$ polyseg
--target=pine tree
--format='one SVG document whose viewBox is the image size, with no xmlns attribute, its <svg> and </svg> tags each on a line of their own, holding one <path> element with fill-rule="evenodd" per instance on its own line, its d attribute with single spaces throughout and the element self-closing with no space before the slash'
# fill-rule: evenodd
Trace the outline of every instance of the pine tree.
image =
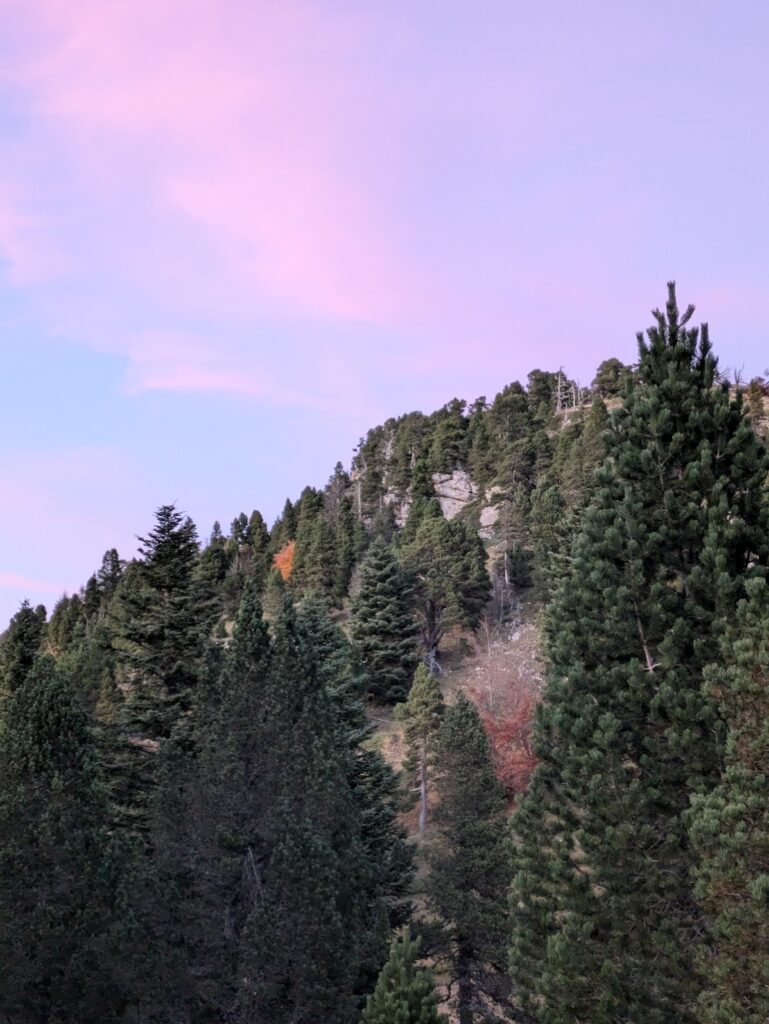
<svg viewBox="0 0 769 1024">
<path fill-rule="evenodd" d="M 408 794 L 419 796 L 419 832 L 423 834 L 427 825 L 431 776 L 434 763 L 434 751 L 435 739 L 444 709 L 444 702 L 437 679 L 423 665 L 419 665 L 416 671 L 411 689 L 406 702 L 396 707 L 396 716 L 403 724 L 408 753 L 403 768 Z"/>
<path fill-rule="evenodd" d="M 100 591 L 107 602 L 113 597 L 125 571 L 125 562 L 121 559 L 117 550 L 113 548 L 104 553 L 102 564 L 96 575 Z"/>
<path fill-rule="evenodd" d="M 98 778 L 96 752 L 87 717 L 67 680 L 49 657 L 40 657 L 7 702 L 0 737 L 0 876 L 0 960 L 4 966 L 0 983 L 0 1015 L 9 1020 L 74 1024 L 87 1020 L 120 1019 L 126 996 L 120 978 L 122 969 L 118 947 L 121 858 L 118 844 L 110 837 L 105 791 Z"/>
<path fill-rule="evenodd" d="M 435 810 L 433 816 L 433 834 L 428 851 L 429 873 L 426 886 L 429 908 L 444 927 L 449 977 L 456 985 L 456 1007 L 459 1024 L 496 1020 L 495 1005 L 508 1003 L 509 981 L 505 974 L 506 948 L 509 925 L 507 898 L 511 874 L 506 842 L 506 820 L 503 788 L 495 777 L 489 743 L 475 706 L 462 694 L 445 712 L 436 739 Z"/>
<path fill-rule="evenodd" d="M 197 574 L 198 546 L 194 523 L 169 504 L 158 509 L 155 526 L 147 538 L 140 538 L 142 561 L 134 564 L 116 596 L 116 648 L 133 690 L 131 706 L 136 712 L 135 725 L 145 737 L 155 740 L 167 737 L 182 715 L 188 712 L 203 653 L 210 613 L 211 594 L 204 589 Z"/>
<path fill-rule="evenodd" d="M 279 616 L 284 605 L 286 596 L 286 584 L 283 576 L 278 568 L 273 568 L 268 575 L 263 596 L 263 609 L 267 619 L 274 620 Z"/>
<path fill-rule="evenodd" d="M 367 540 L 364 525 L 354 513 L 351 499 L 345 495 L 339 502 L 336 519 L 335 534 L 335 555 L 336 565 L 334 591 L 334 597 L 340 605 L 347 595 L 356 561 L 365 548 Z"/>
<path fill-rule="evenodd" d="M 722 734 L 714 701 L 702 693 L 702 670 L 715 656 L 715 642 L 743 592 L 749 563 L 767 558 L 767 539 L 762 502 L 768 457 L 753 435 L 739 400 L 715 386 L 716 370 L 707 332 L 686 328 L 694 308 L 680 316 L 671 284 L 666 314 L 654 313 L 658 324 L 639 340 L 640 363 L 607 439 L 608 457 L 573 548 L 570 567 L 549 609 L 547 636 L 550 663 L 548 685 L 538 724 L 536 748 L 541 763 L 514 821 L 516 872 L 513 890 L 512 976 L 529 1009 L 545 1024 L 588 1019 L 594 1024 L 688 1022 L 699 985 L 693 959 L 702 924 L 692 890 L 693 857 L 682 818 L 692 794 L 712 788 L 719 776 Z"/>
<path fill-rule="evenodd" d="M 275 817 L 272 849 L 261 881 L 261 868 L 255 868 L 253 910 L 246 926 L 241 973 L 243 980 L 242 1009 L 245 1019 L 256 1024 L 345 1024 L 354 1018 L 353 984 L 356 971 L 355 952 L 345 918 L 339 855 L 328 834 L 318 830 L 313 822 L 281 803 Z"/>
<path fill-rule="evenodd" d="M 413 542 L 419 527 L 426 518 L 433 517 L 441 510 L 436 498 L 434 485 L 427 460 L 423 458 L 417 460 L 412 470 L 409 492 L 410 504 L 406 520 L 398 538 L 399 547 L 403 547 Z"/>
<path fill-rule="evenodd" d="M 155 526 L 147 538 L 140 538 L 142 560 L 129 565 L 111 604 L 114 641 L 122 687 L 127 691 L 112 734 L 111 769 L 114 796 L 125 826 L 147 832 L 148 803 L 153 796 L 160 748 L 168 739 L 188 744 L 192 738 L 192 711 L 202 670 L 205 645 L 212 626 L 213 594 L 198 570 L 198 545 L 194 524 L 172 506 L 162 506 L 157 512 Z"/>
<path fill-rule="evenodd" d="M 465 416 L 465 402 L 455 398 L 436 414 L 437 422 L 427 462 L 432 473 L 450 473 L 456 468 L 466 462 L 468 450 L 468 422 Z"/>
<path fill-rule="evenodd" d="M 298 508 L 287 498 L 281 514 L 275 522 L 270 533 L 270 546 L 274 556 L 284 545 L 296 537 Z"/>
<path fill-rule="evenodd" d="M 355 990 L 371 925 L 368 900 L 370 863 L 367 857 L 359 803 L 350 782 L 349 751 L 341 742 L 338 710 L 323 681 L 318 660 L 291 605 L 288 601 L 276 626 L 271 668 L 262 691 L 258 722 L 260 758 L 253 780 L 265 810 L 260 822 L 261 848 L 254 856 L 252 874 L 255 897 L 245 928 L 241 954 L 242 1008 L 249 1021 L 344 1024 L 352 1019 L 355 1006 Z"/>
<path fill-rule="evenodd" d="M 248 539 L 250 550 L 250 559 L 248 569 L 248 576 L 255 581 L 257 586 L 260 590 L 264 587 L 271 565 L 270 534 L 263 516 L 258 510 L 253 510 L 248 522 Z"/>
<path fill-rule="evenodd" d="M 404 929 L 391 943 L 389 959 L 382 970 L 373 993 L 368 998 L 362 1018 L 363 1024 L 447 1024 L 447 1018 L 438 1012 L 438 1003 L 432 972 L 417 966 L 422 940 L 410 938 L 408 929 Z"/>
<path fill-rule="evenodd" d="M 46 609 L 41 605 L 34 610 L 26 599 L 13 617 L 0 647 L 0 690 L 10 693 L 23 684 L 40 650 L 45 632 L 46 620 Z"/>
<path fill-rule="evenodd" d="M 363 703 L 365 681 L 350 643 L 340 629 L 329 619 L 328 608 L 318 599 L 307 599 L 299 607 L 298 622 L 316 662 L 319 682 L 325 687 L 335 706 L 338 732 L 337 750 L 347 752 L 345 772 L 360 815 L 362 871 L 360 876 L 367 908 L 366 929 L 361 942 L 360 977 L 355 991 L 367 991 L 382 962 L 390 933 L 409 916 L 410 907 L 407 899 L 413 875 L 412 851 L 397 817 L 399 798 L 397 777 L 378 750 L 369 743 L 374 727 L 367 717 Z"/>
<path fill-rule="evenodd" d="M 269 795 L 258 784 L 262 754 L 261 713 L 271 655 L 269 638 L 258 597 L 258 582 L 251 578 L 246 588 L 234 627 L 231 643 L 222 658 L 211 657 L 204 686 L 196 706 L 196 759 L 191 763 L 177 756 L 177 768 L 160 781 L 165 805 L 159 808 L 168 823 L 168 803 L 175 801 L 183 810 L 175 829 L 166 827 L 162 846 L 170 869 L 176 868 L 185 897 L 178 911 L 196 1006 L 195 1023 L 225 1020 L 238 998 L 242 933 L 251 907 L 250 870 L 263 851 L 262 826 L 268 811 Z"/>
<path fill-rule="evenodd" d="M 769 804 L 767 800 L 769 764 L 769 587 L 764 579 L 752 579 L 747 585 L 748 599 L 739 606 L 736 624 L 722 645 L 722 662 L 710 667 L 707 676 L 710 693 L 717 700 L 727 727 L 725 767 L 718 785 L 710 792 L 695 798 L 689 820 L 694 848 L 699 860 L 696 871 L 696 893 L 708 923 L 709 941 L 701 952 L 699 965 L 704 978 L 704 989 L 697 1002 L 696 1018 L 703 1024 L 764 1024 L 769 1018 Z"/>
<path fill-rule="evenodd" d="M 400 551 L 401 562 L 417 583 L 415 588 L 424 652 L 429 659 L 437 658 L 440 643 L 447 630 L 457 626 L 475 630 L 490 594 L 490 581 L 485 565 L 485 550 L 478 535 L 458 520 L 447 521 L 443 516 L 437 502 L 432 502 L 416 529 L 412 540 L 403 544 Z"/>
<path fill-rule="evenodd" d="M 374 539 L 362 566 L 359 591 L 353 600 L 352 609 L 351 635 L 365 672 L 368 692 L 375 700 L 387 703 L 399 702 L 406 698 L 416 664 L 416 628 L 413 615 L 412 590 L 389 545 L 381 539 Z"/>
<path fill-rule="evenodd" d="M 291 580 L 292 588 L 298 593 L 304 595 L 312 594 L 332 598 L 336 595 L 338 587 L 338 570 L 336 541 L 334 531 L 321 513 L 318 518 L 298 532 L 293 576 Z"/>
</svg>

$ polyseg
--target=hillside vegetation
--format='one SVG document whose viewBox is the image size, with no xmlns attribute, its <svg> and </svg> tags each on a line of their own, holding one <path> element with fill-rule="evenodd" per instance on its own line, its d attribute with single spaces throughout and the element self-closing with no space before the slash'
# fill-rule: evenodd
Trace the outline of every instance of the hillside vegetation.
<svg viewBox="0 0 769 1024">
<path fill-rule="evenodd" d="M 769 1017 L 769 630 L 766 382 L 758 377 L 743 388 L 720 378 L 706 328 L 694 329 L 670 286 L 665 310 L 640 342 L 637 365 L 605 360 L 590 387 L 539 368 L 498 394 L 389 420 L 360 439 L 348 471 L 339 462 L 324 489 L 305 488 L 269 527 L 258 511 L 240 514 L 201 543 L 194 523 L 173 505 L 161 505 L 132 561 L 111 549 L 81 590 L 47 609 L 22 604 L 0 643 L 0 1019 L 17 1024 L 354 1024 L 521 1021 L 538 1024 L 765 1024 Z"/>
</svg>

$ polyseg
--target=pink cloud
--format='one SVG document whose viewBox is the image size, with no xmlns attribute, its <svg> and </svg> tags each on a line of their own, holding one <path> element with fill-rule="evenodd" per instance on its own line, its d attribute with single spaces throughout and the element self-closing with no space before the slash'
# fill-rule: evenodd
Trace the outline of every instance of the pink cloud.
<svg viewBox="0 0 769 1024">
<path fill-rule="evenodd" d="M 61 273 L 65 266 L 65 261 L 54 250 L 50 235 L 49 226 L 40 216 L 29 212 L 33 204 L 17 182 L 0 182 L 0 261 L 5 264 L 7 278 L 15 285 L 30 285 Z"/>
<path fill-rule="evenodd" d="M 227 392 L 246 395 L 260 395 L 263 389 L 252 377 L 222 367 L 217 357 L 215 345 L 183 334 L 168 332 L 146 332 L 131 339 L 128 345 L 129 368 L 126 383 L 128 392 L 151 390 Z"/>
<path fill-rule="evenodd" d="M 0 571 L 0 588 L 12 590 L 18 592 L 27 592 L 37 594 L 48 594 L 58 596 L 62 595 L 67 588 L 60 584 L 32 578 L 24 574 L 15 572 Z"/>
<path fill-rule="evenodd" d="M 359 162 L 366 159 L 366 138 L 354 139 L 366 103 L 348 59 L 365 28 L 361 19 L 345 19 L 300 2 L 214 5 L 193 0 L 84 0 L 76 5 L 46 0 L 33 5 L 5 4 L 5 21 L 26 37 L 9 77 L 28 96 L 46 135 L 58 136 L 69 147 L 79 180 L 93 190 L 93 199 L 116 199 L 122 191 L 139 192 L 160 217 L 178 217 L 201 233 L 213 259 L 225 262 L 239 287 L 268 301 L 286 302 L 303 311 L 330 317 L 379 317 L 394 309 L 402 290 L 386 219 L 374 192 L 360 185 Z M 164 238 L 164 262 L 171 262 L 174 241 Z"/>
<path fill-rule="evenodd" d="M 267 406 L 299 406 L 308 409 L 351 415 L 372 410 L 369 391 L 350 345 L 319 342 L 309 343 L 295 342 L 287 352 L 281 353 L 279 345 L 277 361 L 266 359 L 267 352 L 276 347 L 272 338 L 266 338 L 220 344 L 215 339 L 174 332 L 151 331 L 142 333 L 121 344 L 125 346 L 129 361 L 125 385 L 130 394 L 146 391 L 188 391 L 232 394 L 257 399 Z"/>
</svg>

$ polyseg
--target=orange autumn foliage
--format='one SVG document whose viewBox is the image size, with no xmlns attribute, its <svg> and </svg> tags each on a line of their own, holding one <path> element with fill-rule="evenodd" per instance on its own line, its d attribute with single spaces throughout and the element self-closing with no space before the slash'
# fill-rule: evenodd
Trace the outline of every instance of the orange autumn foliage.
<svg viewBox="0 0 769 1024">
<path fill-rule="evenodd" d="M 289 581 L 293 570 L 296 545 L 295 540 L 290 540 L 274 557 L 274 566 L 280 573 L 284 581 Z"/>
<path fill-rule="evenodd" d="M 536 708 L 540 698 L 537 686 L 523 674 L 509 670 L 500 672 L 497 666 L 487 660 L 482 679 L 471 688 L 470 695 L 477 707 L 487 733 L 491 747 L 497 776 L 512 800 L 526 792 L 537 761 L 532 744 Z"/>
<path fill-rule="evenodd" d="M 537 761 L 532 746 L 532 730 L 537 702 L 532 693 L 524 693 L 514 705 L 492 715 L 480 711 L 491 744 L 497 776 L 505 787 L 510 797 L 514 798 L 526 792 Z"/>
</svg>

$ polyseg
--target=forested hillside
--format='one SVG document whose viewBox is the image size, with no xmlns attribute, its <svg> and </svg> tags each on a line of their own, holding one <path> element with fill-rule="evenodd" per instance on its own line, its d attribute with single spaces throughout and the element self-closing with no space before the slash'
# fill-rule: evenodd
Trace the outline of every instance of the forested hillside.
<svg viewBox="0 0 769 1024">
<path fill-rule="evenodd" d="M 766 382 L 759 377 L 743 387 L 720 377 L 706 327 L 692 328 L 693 307 L 681 313 L 670 285 L 667 306 L 639 342 L 638 363 L 602 362 L 590 387 L 539 368 L 496 394 L 390 419 L 360 440 L 348 470 L 339 462 L 323 490 L 306 487 L 269 527 L 259 511 L 238 513 L 226 532 L 216 523 L 205 542 L 182 509 L 161 504 L 132 560 L 111 549 L 81 590 L 47 609 L 21 605 L 0 645 L 0 1022 L 65 1024 L 427 1024 L 448 1018 L 466 1024 L 507 1020 L 548 1024 L 762 1024 L 769 1022 L 769 458 L 764 439 Z"/>
</svg>

